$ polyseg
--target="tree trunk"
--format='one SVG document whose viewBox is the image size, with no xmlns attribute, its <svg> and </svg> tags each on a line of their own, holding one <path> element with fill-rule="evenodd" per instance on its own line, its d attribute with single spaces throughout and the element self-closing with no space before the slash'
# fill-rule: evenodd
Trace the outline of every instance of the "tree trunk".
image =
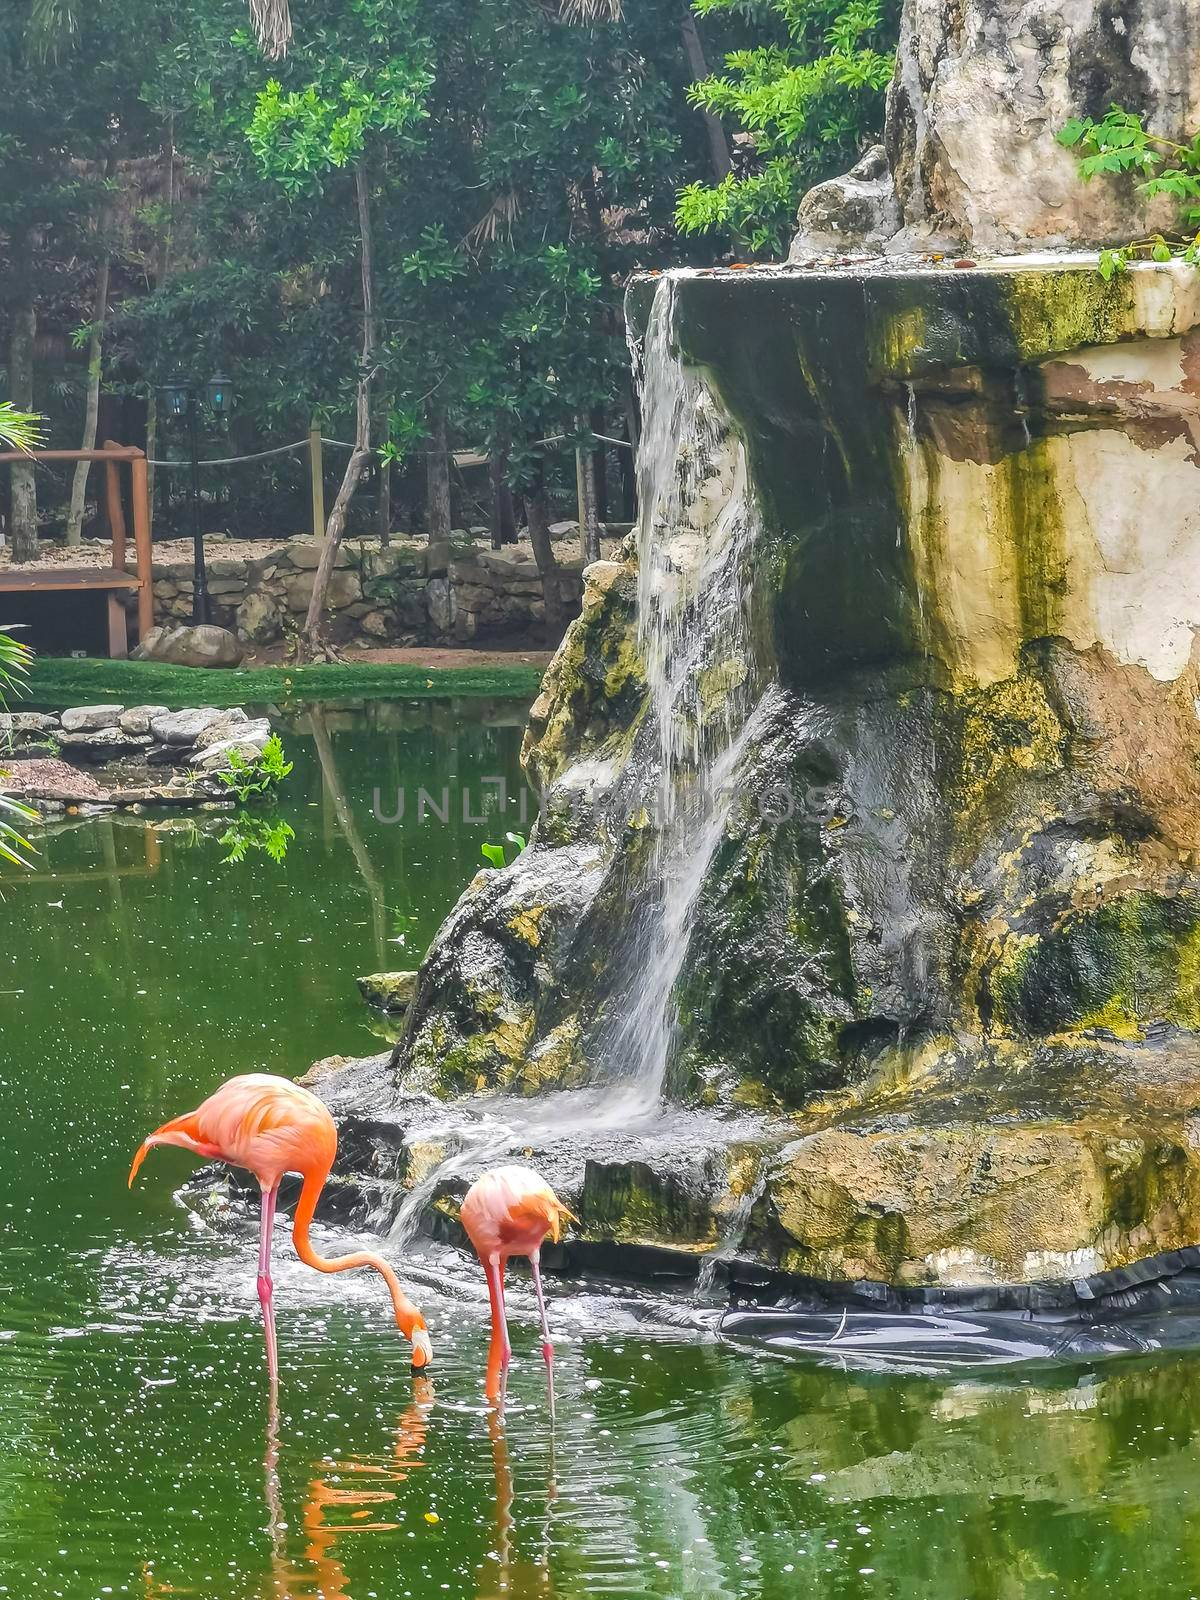
<svg viewBox="0 0 1200 1600">
<path fill-rule="evenodd" d="M 589 563 L 600 559 L 601 552 L 599 522 L 597 511 L 596 486 L 593 451 L 581 447 L 576 450 L 578 497 L 578 511 L 585 562 Z"/>
<path fill-rule="evenodd" d="M 170 269 L 170 254 L 175 196 L 174 113 L 168 115 L 162 148 L 163 179 L 162 183 L 163 225 L 157 241 L 155 272 L 155 289 L 161 288 L 168 276 Z M 146 442 L 148 493 L 152 534 L 155 505 L 155 484 L 156 470 L 153 463 L 157 453 L 158 433 L 157 390 L 151 386 L 146 403 Z"/>
<path fill-rule="evenodd" d="M 511 491 L 507 482 L 508 440 L 503 431 L 498 431 L 489 455 L 490 517 L 491 546 L 498 551 L 503 545 L 516 542 L 516 525 Z"/>
<path fill-rule="evenodd" d="M 10 397 L 16 408 L 26 411 L 33 411 L 33 357 L 37 318 L 35 306 L 31 298 L 13 308 L 10 341 L 9 370 Z M 33 464 L 14 463 L 11 468 L 12 558 L 15 563 L 34 561 L 38 555 L 36 478 Z M 18 270 L 28 272 L 28 261 L 20 262 L 23 246 L 27 254 L 28 235 L 20 241 L 14 236 L 14 259 L 20 263 Z"/>
<path fill-rule="evenodd" d="M 376 344 L 375 302 L 368 174 L 365 153 L 355 167 L 355 189 L 360 239 L 360 269 L 363 303 L 361 360 L 356 392 L 356 420 L 354 448 L 326 524 L 324 542 L 303 630 L 302 646 L 306 654 L 315 654 L 320 647 L 321 622 L 329 585 L 351 502 L 370 459 L 370 406 Z"/>
<path fill-rule="evenodd" d="M 377 526 L 381 548 L 389 548 L 392 516 L 391 501 L 391 459 L 385 459 L 380 462 L 378 468 L 377 501 Z"/>
<path fill-rule="evenodd" d="M 545 620 L 545 636 L 548 644 L 557 646 L 563 630 L 559 585 L 559 570 L 549 532 L 548 513 L 544 488 L 544 466 L 539 456 L 534 484 L 524 495 L 526 516 L 535 560 L 542 580 Z"/>
<path fill-rule="evenodd" d="M 93 450 L 96 439 L 102 365 L 103 325 L 107 315 L 110 272 L 110 259 L 107 253 L 98 265 L 93 310 L 93 324 L 88 349 L 87 386 L 81 450 Z M 87 460 L 76 462 L 66 529 L 67 546 L 78 546 L 81 541 L 88 478 L 91 463 Z M 106 216 L 101 222 L 102 228 L 108 224 Z"/>
<path fill-rule="evenodd" d="M 703 114 L 708 140 L 713 181 L 718 184 L 732 172 L 732 165 L 728 141 L 722 124 L 714 113 L 704 109 Z M 688 6 L 681 20 L 680 29 L 684 48 L 693 81 L 697 81 L 710 75 L 693 13 Z"/>
<path fill-rule="evenodd" d="M 448 538 L 451 530 L 451 512 L 449 455 L 447 437 L 447 420 L 445 410 L 438 407 L 430 416 L 430 444 L 427 456 L 427 528 L 430 541 Z"/>
</svg>

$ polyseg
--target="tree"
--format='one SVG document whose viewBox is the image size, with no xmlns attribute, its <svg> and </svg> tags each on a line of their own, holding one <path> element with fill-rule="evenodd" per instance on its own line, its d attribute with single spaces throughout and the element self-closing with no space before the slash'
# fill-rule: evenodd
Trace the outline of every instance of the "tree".
<svg viewBox="0 0 1200 1600">
<path fill-rule="evenodd" d="M 692 183 L 680 190 L 675 222 L 685 235 L 726 230 L 753 253 L 781 253 L 793 226 L 798 199 L 808 187 L 851 163 L 862 144 L 882 126 L 883 95 L 895 65 L 892 48 L 898 29 L 899 0 L 694 0 L 700 17 L 747 11 L 773 31 L 774 39 L 726 54 L 725 72 L 698 80 L 689 91 L 692 102 L 707 112 L 737 120 L 752 136 L 758 168 L 741 176 L 731 172 L 714 184 Z"/>
<path fill-rule="evenodd" d="M 110 158 L 139 153 L 147 118 L 136 91 L 156 13 L 149 0 L 115 0 L 115 5 L 76 15 L 53 0 L 15 0 L 0 11 L 0 317 L 7 326 L 9 395 L 18 410 L 37 410 L 35 356 L 40 311 L 51 305 L 59 316 L 74 314 L 78 291 L 90 265 L 93 225 L 106 199 L 105 164 Z M 14 560 L 30 560 L 36 555 L 38 530 L 37 494 L 32 466 L 12 468 L 12 543 Z"/>
<path fill-rule="evenodd" d="M 376 374 L 377 348 L 376 296 L 371 215 L 371 168 L 377 145 L 412 146 L 412 130 L 424 114 L 422 100 L 431 80 L 419 46 L 400 49 L 401 34 L 411 35 L 410 16 L 389 0 L 360 0 L 353 12 L 354 27 L 313 28 L 289 65 L 296 75 L 308 78 L 304 88 L 285 93 L 280 83 L 272 79 L 259 96 L 247 135 L 264 170 L 288 194 L 297 195 L 332 172 L 352 168 L 361 293 L 361 351 L 355 385 L 355 440 L 343 479 L 326 523 L 325 541 L 304 626 L 304 640 L 310 654 L 317 649 L 327 593 L 348 511 L 370 457 L 371 389 Z"/>
</svg>

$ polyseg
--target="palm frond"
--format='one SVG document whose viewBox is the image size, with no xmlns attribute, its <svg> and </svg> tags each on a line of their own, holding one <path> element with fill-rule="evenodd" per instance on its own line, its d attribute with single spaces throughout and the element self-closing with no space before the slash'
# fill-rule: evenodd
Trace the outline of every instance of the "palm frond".
<svg viewBox="0 0 1200 1600">
<path fill-rule="evenodd" d="M 520 196 L 515 191 L 508 191 L 496 197 L 480 220 L 470 229 L 461 242 L 466 249 L 473 254 L 484 245 L 493 243 L 502 232 L 510 234 L 513 223 L 521 212 Z"/>
<path fill-rule="evenodd" d="M 293 33 L 288 0 L 249 0 L 252 24 L 264 57 L 270 60 L 278 60 L 286 54 Z"/>
<path fill-rule="evenodd" d="M 559 13 L 563 20 L 570 24 L 585 26 L 597 23 L 620 21 L 623 15 L 622 0 L 560 0 Z"/>
<path fill-rule="evenodd" d="M 20 411 L 10 402 L 0 402 L 0 441 L 11 449 L 29 452 L 37 448 L 44 440 L 44 418 L 39 414 Z"/>
<path fill-rule="evenodd" d="M 27 36 L 34 55 L 41 60 L 56 60 L 61 46 L 74 44 L 79 32 L 78 18 L 72 0 L 33 0 L 27 24 Z"/>
<path fill-rule="evenodd" d="M 24 681 L 32 664 L 33 654 L 31 648 L 7 632 L 0 631 L 0 712 L 4 712 L 7 694 L 22 694 L 26 692 Z"/>
<path fill-rule="evenodd" d="M 0 861 L 27 868 L 32 865 L 23 852 L 37 853 L 27 839 L 5 818 L 5 814 L 13 816 L 23 822 L 37 819 L 38 812 L 5 794 L 0 792 Z"/>
<path fill-rule="evenodd" d="M 24 867 L 32 865 L 22 852 L 34 850 L 29 842 L 7 818 L 14 817 L 23 822 L 36 820 L 37 812 L 6 794 L 0 792 L 0 860 Z M 8 633 L 0 631 L 0 712 L 5 708 L 7 695 L 26 693 L 24 681 L 32 660 L 32 652 L 29 647 Z"/>
</svg>

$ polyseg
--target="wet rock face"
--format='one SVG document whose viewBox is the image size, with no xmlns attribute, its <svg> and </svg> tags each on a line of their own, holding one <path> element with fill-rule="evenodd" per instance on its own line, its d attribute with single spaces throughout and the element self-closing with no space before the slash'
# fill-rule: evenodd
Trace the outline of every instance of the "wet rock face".
<svg viewBox="0 0 1200 1600">
<path fill-rule="evenodd" d="M 895 189 L 878 179 L 866 188 L 852 175 L 821 186 L 802 202 L 792 259 L 850 248 L 900 251 L 938 246 L 987 252 L 1124 242 L 1172 225 L 1174 206 L 1160 201 L 1150 208 L 1131 184 L 1080 182 L 1077 160 L 1054 137 L 1072 116 L 1101 117 L 1113 103 L 1143 115 L 1152 131 L 1186 143 L 1200 124 L 1200 19 L 1191 0 L 969 0 L 904 0 L 896 70 L 888 98 L 885 147 Z"/>
<path fill-rule="evenodd" d="M 681 281 L 677 337 L 741 429 L 762 524 L 749 567 L 761 694 L 730 806 L 679 935 L 688 947 L 671 1002 L 678 1021 L 665 1087 L 669 1100 L 720 1120 L 759 1114 L 739 1256 L 746 1262 L 822 1280 L 965 1292 L 984 1286 L 1087 1283 L 1192 1243 L 1200 1213 L 1200 794 L 1200 579 L 1193 538 L 1200 483 L 1194 353 L 1200 292 L 1175 269 L 1144 268 L 1106 286 L 1084 265 L 998 269 L 700 276 Z M 530 848 L 506 871 L 480 873 L 433 944 L 391 1072 L 392 1092 L 533 1094 L 606 1082 L 613 1025 L 629 1005 L 653 848 L 656 732 L 637 624 L 642 576 L 632 551 L 591 571 L 583 616 L 571 628 L 531 715 L 525 761 L 546 797 Z M 648 1136 L 570 1179 L 587 1238 L 710 1248 L 733 1214 L 727 1166 L 678 1188 L 665 1150 Z M 706 523 L 721 523 L 725 476 L 694 471 Z M 721 718 L 729 691 L 719 672 L 693 714 Z M 598 785 L 607 804 L 579 803 Z"/>
</svg>

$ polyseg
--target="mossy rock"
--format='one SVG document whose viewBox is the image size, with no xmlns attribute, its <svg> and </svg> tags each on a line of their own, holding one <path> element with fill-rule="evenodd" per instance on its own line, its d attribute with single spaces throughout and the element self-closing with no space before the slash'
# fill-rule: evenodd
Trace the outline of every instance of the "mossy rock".
<svg viewBox="0 0 1200 1600">
<path fill-rule="evenodd" d="M 390 1012 L 403 1012 L 409 1007 L 416 992 L 418 973 L 414 971 L 395 971 L 360 976 L 356 980 L 360 992 L 368 1005 Z"/>
</svg>

